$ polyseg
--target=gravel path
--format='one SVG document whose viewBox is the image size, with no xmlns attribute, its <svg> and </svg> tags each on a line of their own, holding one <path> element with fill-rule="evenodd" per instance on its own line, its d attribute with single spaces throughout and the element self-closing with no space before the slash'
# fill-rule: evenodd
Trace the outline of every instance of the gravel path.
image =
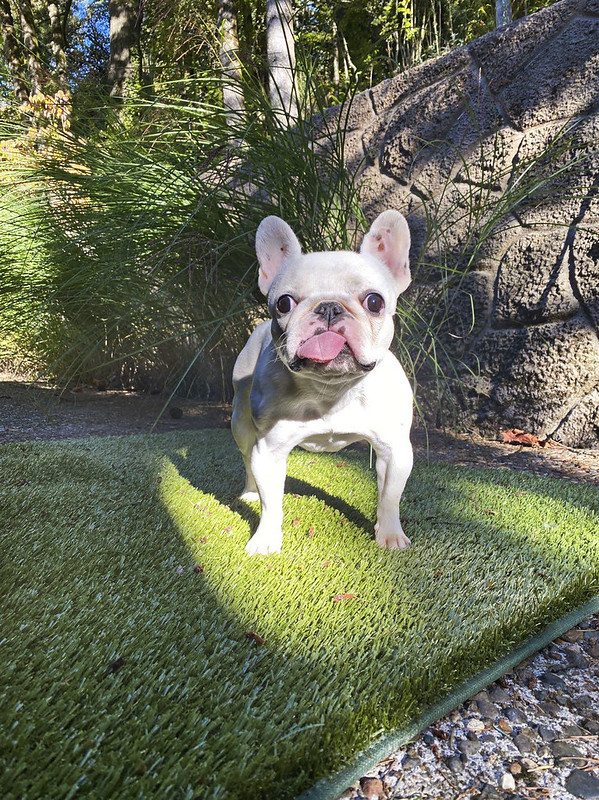
<svg viewBox="0 0 599 800">
<path fill-rule="evenodd" d="M 342 795 L 347 800 L 408 800 L 465 800 L 469 798 L 544 798 L 570 800 L 574 797 L 599 800 L 599 614 L 578 626 L 422 733 L 418 738 L 385 760 Z M 227 426 L 230 408 L 217 404 L 208 405 L 178 400 L 165 406 L 165 398 L 81 387 L 79 391 L 60 393 L 50 386 L 32 388 L 8 375 L 0 375 L 0 442 L 144 433 L 153 428 L 155 432 Z M 415 431 L 413 439 L 417 455 L 472 466 L 493 466 L 524 470 L 599 486 L 599 450 L 574 450 L 566 448 L 525 448 L 464 436 L 451 436 L 438 431 Z"/>
<path fill-rule="evenodd" d="M 570 800 L 574 798 L 599 798 L 599 614 L 572 630 L 426 730 L 414 741 L 392 755 L 342 795 L 347 800 L 389 798 L 414 798 L 420 800 L 455 800 L 459 798 L 550 798 L 554 800 Z"/>
</svg>

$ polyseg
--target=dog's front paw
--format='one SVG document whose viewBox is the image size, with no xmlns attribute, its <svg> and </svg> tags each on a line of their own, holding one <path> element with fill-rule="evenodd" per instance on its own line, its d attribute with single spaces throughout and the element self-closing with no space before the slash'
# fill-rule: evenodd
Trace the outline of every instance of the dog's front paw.
<svg viewBox="0 0 599 800">
<path fill-rule="evenodd" d="M 376 536 L 376 541 L 379 546 L 388 550 L 405 549 L 411 545 L 411 540 L 401 531 L 396 533 L 388 532 L 390 533 L 377 531 Z"/>
<path fill-rule="evenodd" d="M 282 544 L 282 532 L 277 536 L 265 535 L 257 532 L 249 541 L 245 548 L 247 554 L 251 556 L 254 555 L 267 555 L 280 552 Z"/>
<path fill-rule="evenodd" d="M 257 491 L 244 491 L 240 496 L 240 500 L 247 502 L 252 502 L 259 501 L 259 495 Z"/>
</svg>

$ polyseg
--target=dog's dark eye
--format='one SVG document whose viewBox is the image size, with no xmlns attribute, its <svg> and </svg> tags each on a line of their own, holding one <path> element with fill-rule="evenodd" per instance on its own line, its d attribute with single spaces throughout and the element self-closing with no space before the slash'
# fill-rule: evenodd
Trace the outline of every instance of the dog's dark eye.
<svg viewBox="0 0 599 800">
<path fill-rule="evenodd" d="M 277 311 L 281 314 L 286 314 L 290 312 L 294 306 L 295 302 L 293 298 L 289 295 L 283 295 L 277 300 L 276 307 Z"/>
<path fill-rule="evenodd" d="M 370 312 L 374 314 L 378 314 L 384 309 L 385 305 L 383 297 L 377 293 L 370 293 L 365 299 L 363 304 L 366 309 Z"/>
</svg>

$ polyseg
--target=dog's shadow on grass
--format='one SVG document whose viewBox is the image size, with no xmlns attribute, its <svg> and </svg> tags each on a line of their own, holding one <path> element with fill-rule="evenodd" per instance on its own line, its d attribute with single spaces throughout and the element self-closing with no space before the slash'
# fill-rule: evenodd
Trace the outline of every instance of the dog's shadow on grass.
<svg viewBox="0 0 599 800">
<path fill-rule="evenodd" d="M 314 497 L 328 506 L 338 511 L 342 514 L 350 521 L 369 532 L 374 532 L 374 527 L 373 522 L 359 509 L 338 496 L 330 493 L 320 487 L 316 486 L 298 478 L 287 476 L 285 492 L 288 493 L 297 494 L 306 497 Z"/>
</svg>

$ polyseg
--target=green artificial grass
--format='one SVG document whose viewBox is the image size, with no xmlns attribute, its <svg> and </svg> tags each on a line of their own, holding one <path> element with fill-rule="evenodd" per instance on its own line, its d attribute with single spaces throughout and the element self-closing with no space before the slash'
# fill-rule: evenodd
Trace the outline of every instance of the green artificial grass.
<svg viewBox="0 0 599 800">
<path fill-rule="evenodd" d="M 541 632 L 553 621 L 599 596 L 599 497 L 596 489 L 504 471 L 417 463 L 402 502 L 403 526 L 414 544 L 407 552 L 381 552 L 372 539 L 376 489 L 367 454 L 353 451 L 317 456 L 297 451 L 290 455 L 282 555 L 248 558 L 243 549 L 258 519 L 259 507 L 235 499 L 243 484 L 241 461 L 228 431 L 206 431 L 156 436 L 3 445 L 0 449 L 0 582 L 0 785 L 2 798 L 293 798 L 318 786 L 311 796 L 329 797 L 337 783 L 319 784 L 366 752 L 410 729 L 437 703 L 461 686 Z"/>
</svg>

